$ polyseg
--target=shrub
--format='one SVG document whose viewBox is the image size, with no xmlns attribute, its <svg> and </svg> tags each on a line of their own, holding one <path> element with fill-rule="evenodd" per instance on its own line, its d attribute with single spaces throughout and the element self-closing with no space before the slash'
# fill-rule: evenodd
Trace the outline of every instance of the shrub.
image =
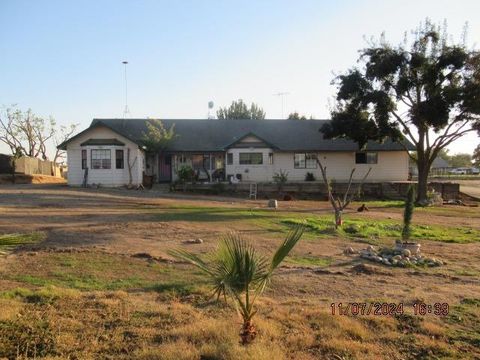
<svg viewBox="0 0 480 360">
<path fill-rule="evenodd" d="M 307 172 L 305 177 L 305 181 L 315 181 L 316 179 L 313 173 L 309 172 Z"/>
<path fill-rule="evenodd" d="M 279 192 L 280 191 L 282 190 L 284 185 L 288 180 L 288 172 L 283 170 L 280 170 L 280 171 L 274 174 L 273 177 L 273 181 L 277 184 Z"/>
<path fill-rule="evenodd" d="M 192 167 L 185 165 L 181 167 L 177 172 L 178 179 L 180 183 L 185 183 L 191 181 L 193 181 L 195 177 L 195 173 Z"/>
</svg>

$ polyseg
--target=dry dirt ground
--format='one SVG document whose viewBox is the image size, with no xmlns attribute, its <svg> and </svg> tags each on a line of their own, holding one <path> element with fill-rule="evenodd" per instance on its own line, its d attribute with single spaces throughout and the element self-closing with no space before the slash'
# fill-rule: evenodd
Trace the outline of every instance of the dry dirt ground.
<svg viewBox="0 0 480 360">
<path fill-rule="evenodd" d="M 88 291 L 97 289 L 88 282 L 78 284 L 77 280 L 67 279 L 61 272 L 77 266 L 77 271 L 82 271 L 82 261 L 85 261 L 85 271 L 89 271 L 88 257 L 116 256 L 124 265 L 113 263 L 108 271 L 118 271 L 109 275 L 112 281 L 120 281 L 142 263 L 170 261 L 167 250 L 179 247 L 203 254 L 214 248 L 220 236 L 229 231 L 238 231 L 252 241 L 263 252 L 272 252 L 285 236 L 285 227 L 276 218 L 293 217 L 297 219 L 327 216 L 331 213 L 328 203 L 319 201 L 299 201 L 281 202 L 278 210 L 266 210 L 266 200 L 257 201 L 217 197 L 160 194 L 155 192 L 105 189 L 74 189 L 58 185 L 0 186 L 0 234 L 40 232 L 45 238 L 36 245 L 23 247 L 0 259 L 0 292 L 11 292 L 18 288 L 38 289 L 46 284 Z M 428 304 L 449 303 L 452 309 L 466 299 L 480 299 L 480 239 L 471 238 L 472 242 L 460 243 L 422 240 L 423 253 L 444 260 L 446 265 L 430 269 L 394 268 L 372 265 L 373 273 L 369 274 L 352 272 L 352 267 L 362 262 L 355 256 L 342 254 L 345 248 L 364 249 L 367 245 L 366 240 L 308 233 L 293 251 L 291 260 L 282 267 L 267 294 L 266 307 L 272 306 L 269 301 L 287 306 L 291 304 L 329 313 L 331 303 L 386 301 L 392 303 L 404 303 L 409 314 L 413 314 L 413 303 L 423 301 Z M 478 236 L 480 229 L 480 207 L 445 206 L 441 208 L 417 210 L 414 217 L 414 224 L 450 229 L 463 228 L 472 229 L 472 237 Z M 325 350 L 312 339 L 316 354 L 311 351 L 292 353 L 286 350 L 278 353 L 285 358 L 325 358 L 340 359 L 363 358 L 383 358 L 376 348 L 340 350 L 343 345 L 339 343 L 338 349 Z M 373 202 L 368 204 L 371 211 L 359 214 L 355 210 L 358 204 L 353 204 L 345 214 L 345 222 L 352 218 L 368 221 L 384 221 L 401 222 L 402 210 L 400 206 Z M 422 357 L 412 350 L 412 354 L 402 353 L 399 346 L 389 353 L 390 358 L 433 358 L 431 349 Z M 188 283 L 190 274 L 188 267 L 169 264 L 175 268 L 175 282 Z M 118 287 L 142 299 L 150 299 L 151 294 L 142 290 L 142 285 Z M 168 274 L 155 280 L 134 273 L 131 278 L 154 282 L 161 287 L 170 284 Z M 480 344 L 468 343 L 458 357 L 474 358 Z M 446 347 L 444 359 L 455 355 L 462 349 L 449 350 L 449 340 L 445 337 L 440 347 Z M 433 314 L 425 316 L 432 326 L 443 327 L 443 320 Z M 62 267 L 55 263 L 66 257 L 75 264 Z M 391 245 L 395 239 L 380 239 L 380 245 Z M 296 321 L 309 323 L 308 319 L 286 314 Z M 187 244 L 186 242 L 200 238 L 203 244 Z M 200 358 L 198 345 L 191 358 Z M 166 354 L 144 358 L 168 358 Z M 97 358 L 105 358 L 96 352 Z M 98 290 L 104 290 L 99 284 Z"/>
</svg>

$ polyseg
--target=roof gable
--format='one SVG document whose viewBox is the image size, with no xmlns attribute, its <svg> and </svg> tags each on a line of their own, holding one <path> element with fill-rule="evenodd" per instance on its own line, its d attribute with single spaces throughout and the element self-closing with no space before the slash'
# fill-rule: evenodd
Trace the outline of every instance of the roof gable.
<svg viewBox="0 0 480 360">
<path fill-rule="evenodd" d="M 105 123 L 102 121 L 96 121 L 94 120 L 89 127 L 70 138 L 66 140 L 57 146 L 57 148 L 63 150 L 67 150 L 67 144 L 74 140 L 91 131 L 102 126 L 107 128 L 117 134 L 124 137 L 129 140 L 133 142 L 138 144 L 137 141 L 127 136 L 113 127 L 108 124 L 109 123 Z M 80 144 L 83 145 L 84 143 Z"/>
<path fill-rule="evenodd" d="M 236 140 L 235 140 L 231 143 L 226 145 L 223 149 L 226 149 L 234 147 L 255 147 L 257 148 L 266 147 L 274 149 L 278 149 L 279 148 L 275 145 L 274 145 L 263 139 L 254 133 L 252 132 L 248 132 Z"/>
</svg>

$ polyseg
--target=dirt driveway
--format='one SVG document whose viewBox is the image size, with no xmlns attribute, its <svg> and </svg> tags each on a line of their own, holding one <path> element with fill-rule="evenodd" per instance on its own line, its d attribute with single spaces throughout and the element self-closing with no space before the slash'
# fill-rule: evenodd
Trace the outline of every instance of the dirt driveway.
<svg viewBox="0 0 480 360">
<path fill-rule="evenodd" d="M 460 183 L 460 191 L 461 191 L 469 195 L 473 196 L 477 198 L 480 198 L 480 179 L 478 180 L 458 180 L 454 181 Z"/>
</svg>

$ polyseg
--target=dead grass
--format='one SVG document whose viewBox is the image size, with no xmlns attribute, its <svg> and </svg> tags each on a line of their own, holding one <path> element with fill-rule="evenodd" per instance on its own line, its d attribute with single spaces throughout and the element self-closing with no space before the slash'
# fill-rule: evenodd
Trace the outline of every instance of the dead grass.
<svg viewBox="0 0 480 360">
<path fill-rule="evenodd" d="M 425 359 L 437 356 L 449 356 L 467 358 L 475 353 L 463 353 L 461 348 L 451 344 L 452 338 L 442 329 L 443 323 L 437 319 L 426 319 L 407 332 L 398 331 L 401 322 L 391 317 L 359 317 L 333 316 L 312 303 L 294 306 L 277 302 L 271 299 L 261 304 L 257 322 L 259 334 L 256 343 L 246 347 L 240 345 L 238 335 L 240 320 L 233 309 L 221 305 L 195 306 L 188 302 L 158 302 L 155 297 L 121 292 L 95 292 L 76 294 L 65 294 L 50 303 L 30 303 L 24 298 L 2 300 L 2 304 L 16 310 L 0 319 L 0 357 L 15 358 L 17 353 L 24 356 L 71 358 L 164 359 L 336 359 L 408 358 Z M 419 351 L 416 356 L 409 352 Z"/>
</svg>

